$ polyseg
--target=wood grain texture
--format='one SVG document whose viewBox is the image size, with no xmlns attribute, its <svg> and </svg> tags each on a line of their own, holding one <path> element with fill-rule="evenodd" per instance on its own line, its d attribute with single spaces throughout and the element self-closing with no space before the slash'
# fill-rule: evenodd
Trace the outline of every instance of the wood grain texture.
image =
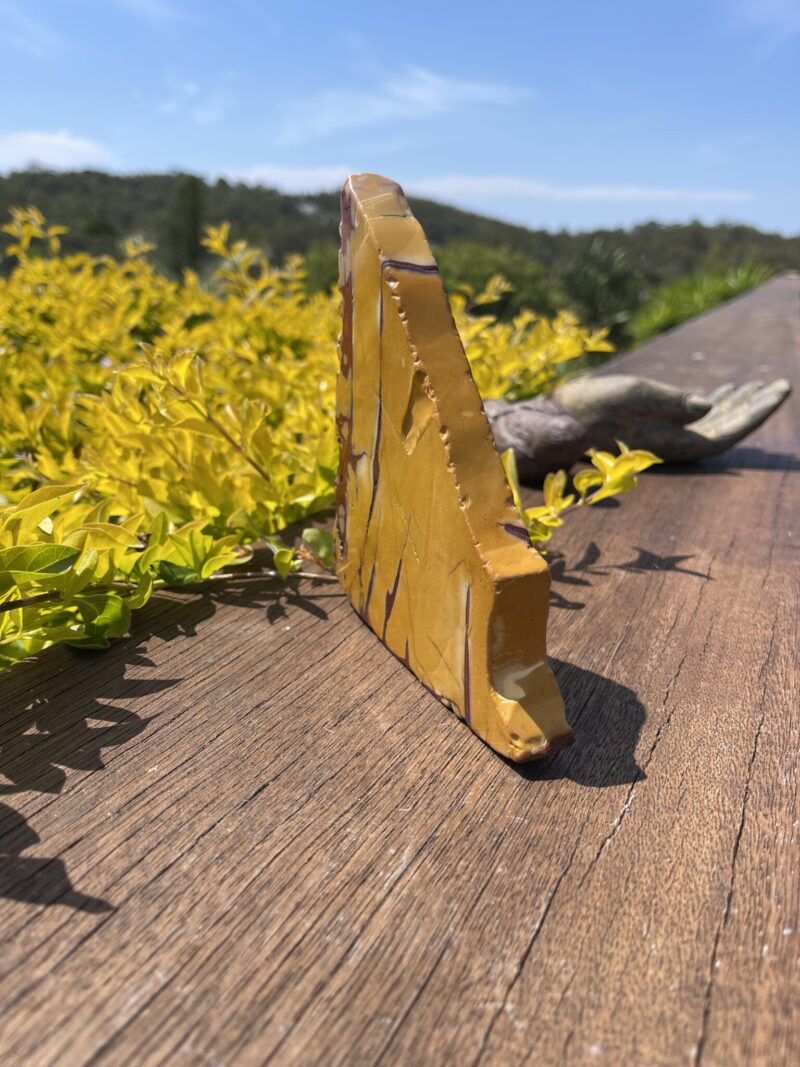
<svg viewBox="0 0 800 1067">
<path fill-rule="evenodd" d="M 160 599 L 142 613 L 131 639 L 98 656 L 55 650 L 3 677 L 0 728 L 0 1003 L 0 1062 L 9 1065 L 158 1064 L 703 1064 L 795 1064 L 800 1058 L 800 899 L 798 786 L 798 402 L 795 396 L 751 440 L 704 466 L 644 475 L 641 489 L 618 505 L 577 514 L 559 536 L 549 643 L 578 743 L 550 760 L 520 768 L 502 761 L 426 691 L 362 624 L 336 588 L 304 582 Z M 799 280 L 787 276 L 652 343 L 614 366 L 696 388 L 751 377 L 797 377 L 800 358 Z"/>
</svg>

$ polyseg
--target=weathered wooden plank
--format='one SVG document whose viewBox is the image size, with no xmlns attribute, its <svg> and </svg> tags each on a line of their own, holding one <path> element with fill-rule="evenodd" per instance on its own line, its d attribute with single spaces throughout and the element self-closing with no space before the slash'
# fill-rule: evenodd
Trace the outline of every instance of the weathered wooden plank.
<svg viewBox="0 0 800 1067">
<path fill-rule="evenodd" d="M 2 931 L 0 1046 L 4 1063 L 482 1063 L 792 1063 L 800 1053 L 797 647 L 798 416 L 795 397 L 750 442 L 702 468 L 645 475 L 642 489 L 620 505 L 575 515 L 559 542 L 550 642 L 578 744 L 545 763 L 521 769 L 502 762 L 421 687 L 357 619 L 335 587 L 304 583 L 289 593 L 273 583 L 154 604 L 142 615 L 132 639 L 97 657 L 55 650 L 4 677 L 0 729 L 0 879 Z M 696 387 L 753 376 L 796 375 L 800 353 L 799 280 L 786 277 L 661 339 L 617 365 Z"/>
</svg>

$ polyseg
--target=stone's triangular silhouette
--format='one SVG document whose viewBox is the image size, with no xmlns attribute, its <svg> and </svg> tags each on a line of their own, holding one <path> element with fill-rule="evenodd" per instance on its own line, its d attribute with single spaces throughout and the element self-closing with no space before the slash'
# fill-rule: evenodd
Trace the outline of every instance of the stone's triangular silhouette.
<svg viewBox="0 0 800 1067">
<path fill-rule="evenodd" d="M 337 487 L 336 542 L 337 573 L 356 610 L 382 640 L 436 696 L 500 754 L 520 762 L 546 754 L 572 740 L 558 687 L 546 659 L 545 641 L 550 577 L 546 563 L 532 545 L 514 504 L 430 248 L 398 185 L 390 180 L 369 174 L 350 177 L 342 190 L 340 280 L 344 308 L 336 405 L 340 460 Z"/>
</svg>

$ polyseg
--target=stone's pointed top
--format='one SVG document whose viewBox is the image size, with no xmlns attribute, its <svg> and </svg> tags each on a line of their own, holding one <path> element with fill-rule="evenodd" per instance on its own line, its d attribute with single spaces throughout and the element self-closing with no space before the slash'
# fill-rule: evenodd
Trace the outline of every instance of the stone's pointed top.
<svg viewBox="0 0 800 1067">
<path fill-rule="evenodd" d="M 366 218 L 377 218 L 389 216 L 413 217 L 402 187 L 396 181 L 371 173 L 350 175 L 345 182 L 345 190 L 349 190 L 358 202 Z"/>
<path fill-rule="evenodd" d="M 570 738 L 561 697 L 544 655 L 550 574 L 542 558 L 531 546 L 513 501 L 430 248 L 398 185 L 375 174 L 348 178 L 342 192 L 341 284 L 343 311 L 337 403 L 340 462 L 337 484 L 336 554 L 338 575 L 356 610 L 387 646 L 446 705 L 497 751 L 517 761 L 548 753 Z"/>
<path fill-rule="evenodd" d="M 358 175 L 345 184 L 342 200 L 342 286 L 345 302 L 341 367 L 349 369 L 352 345 L 351 328 L 355 320 L 348 310 L 351 296 L 353 263 L 351 251 L 352 236 L 359 217 L 363 223 L 360 248 L 368 246 L 390 291 L 391 301 L 376 291 L 376 320 L 379 326 L 392 303 L 402 318 L 405 342 L 416 371 L 423 376 L 431 402 L 432 418 L 445 444 L 448 462 L 457 473 L 457 490 L 462 503 L 461 519 L 466 519 L 475 549 L 492 577 L 498 579 L 548 570 L 541 555 L 508 531 L 520 519 L 466 358 L 438 272 L 438 267 L 421 226 L 408 209 L 399 184 L 376 175 Z"/>
</svg>

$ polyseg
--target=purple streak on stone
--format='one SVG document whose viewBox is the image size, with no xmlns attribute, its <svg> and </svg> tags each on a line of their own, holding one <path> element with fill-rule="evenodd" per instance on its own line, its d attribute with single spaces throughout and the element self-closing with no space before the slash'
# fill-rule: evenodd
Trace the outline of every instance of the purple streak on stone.
<svg viewBox="0 0 800 1067">
<path fill-rule="evenodd" d="M 385 613 L 382 638 L 385 644 L 387 630 L 390 618 L 394 605 L 399 585 L 402 570 L 403 558 L 401 554 L 391 592 L 386 592 Z"/>
<path fill-rule="evenodd" d="M 439 274 L 439 267 L 435 264 L 420 264 L 394 259 L 384 259 L 381 263 L 381 271 L 385 270 L 387 267 L 412 272 L 428 274 Z"/>
<path fill-rule="evenodd" d="M 379 454 L 382 423 L 382 398 L 381 379 L 379 376 L 377 416 L 373 457 L 373 472 L 371 496 L 364 536 L 364 544 L 365 546 L 371 523 L 377 492 L 379 475 L 380 459 Z"/>
<path fill-rule="evenodd" d="M 369 607 L 373 590 L 376 573 L 376 566 L 374 562 L 373 564 L 370 575 L 367 592 L 362 611 L 362 615 L 366 618 L 368 618 Z"/>
<path fill-rule="evenodd" d="M 511 535 L 529 545 L 531 545 L 530 538 L 528 532 L 524 527 L 511 523 L 502 523 L 501 525 L 504 530 Z"/>
</svg>

